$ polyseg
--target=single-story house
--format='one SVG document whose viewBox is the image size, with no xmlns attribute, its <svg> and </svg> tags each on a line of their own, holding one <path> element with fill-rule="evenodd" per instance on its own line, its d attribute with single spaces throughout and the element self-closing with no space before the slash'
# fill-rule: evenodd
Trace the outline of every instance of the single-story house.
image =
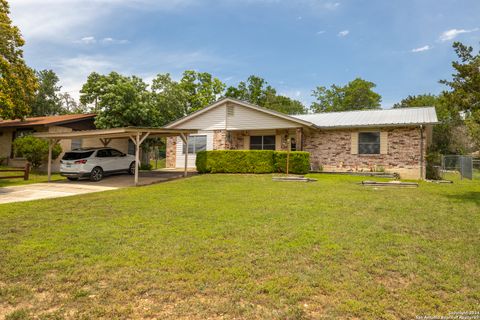
<svg viewBox="0 0 480 320">
<path fill-rule="evenodd" d="M 434 107 L 409 108 L 323 113 L 299 115 L 288 115 L 231 98 L 224 98 L 209 106 L 171 123 L 165 128 L 180 129 L 196 129 L 200 132 L 189 137 L 188 147 L 177 137 L 168 138 L 166 151 L 167 157 L 166 164 L 168 168 L 181 168 L 184 164 L 184 154 L 188 151 L 188 161 L 190 168 L 195 166 L 196 153 L 202 150 L 288 150 L 309 151 L 312 170 L 343 172 L 350 171 L 378 171 L 397 172 L 402 178 L 413 179 L 425 178 L 425 157 L 427 148 L 432 139 L 432 126 L 438 122 Z"/>
<path fill-rule="evenodd" d="M 16 157 L 13 148 L 13 141 L 17 138 L 37 132 L 64 133 L 79 130 L 88 130 L 95 129 L 94 120 L 96 114 L 69 114 L 65 115 L 49 116 L 27 118 L 23 120 L 0 120 L 0 159 L 4 164 L 15 167 L 19 167 L 25 165 L 25 159 Z M 63 140 L 60 142 L 63 152 L 69 151 L 76 148 L 87 147 L 101 147 L 102 143 L 97 139 L 91 138 L 85 139 Z M 125 153 L 134 151 L 134 146 L 126 139 L 121 140 L 112 140 L 109 146 L 116 148 Z M 52 171 L 59 171 L 59 162 L 62 154 L 52 164 Z M 41 169 L 45 170 L 42 165 Z"/>
</svg>

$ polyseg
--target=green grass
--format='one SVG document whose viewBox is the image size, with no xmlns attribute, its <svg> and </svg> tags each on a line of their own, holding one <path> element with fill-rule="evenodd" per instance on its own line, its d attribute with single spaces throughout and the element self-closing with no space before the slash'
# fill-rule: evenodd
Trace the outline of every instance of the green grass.
<svg viewBox="0 0 480 320">
<path fill-rule="evenodd" d="M 312 183 L 272 182 L 270 175 L 204 175 L 146 187 L 124 189 L 66 198 L 0 205 L 0 314 L 15 319 L 37 316 L 41 319 L 125 319 L 138 318 L 177 319 L 317 319 L 321 318 L 394 319 L 411 319 L 418 315 L 444 315 L 457 311 L 479 311 L 480 291 L 480 186 L 478 181 L 458 181 L 447 185 L 424 183 L 417 189 L 378 189 L 357 185 L 362 177 L 315 175 L 319 180 Z"/>
<path fill-rule="evenodd" d="M 0 179 L 0 187 L 1 187 L 30 184 L 35 183 L 46 182 L 48 181 L 48 177 L 46 173 L 31 172 L 29 176 L 29 180 L 25 180 L 22 178 Z M 0 177 L 12 176 L 16 176 L 23 175 L 23 172 L 0 172 Z M 57 173 L 52 173 L 52 179 L 53 181 L 66 179 Z M 0 166 L 0 169 L 14 169 L 8 167 Z"/>
<path fill-rule="evenodd" d="M 157 162 L 157 168 L 155 165 L 155 160 L 150 160 L 150 163 L 152 170 L 165 168 L 166 166 L 166 160 L 165 158 L 163 159 L 159 159 Z"/>
</svg>

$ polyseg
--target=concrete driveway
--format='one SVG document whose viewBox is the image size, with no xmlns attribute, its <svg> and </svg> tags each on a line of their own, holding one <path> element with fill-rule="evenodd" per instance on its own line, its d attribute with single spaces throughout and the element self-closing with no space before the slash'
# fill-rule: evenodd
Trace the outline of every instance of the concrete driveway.
<svg viewBox="0 0 480 320">
<path fill-rule="evenodd" d="M 119 189 L 119 188 L 130 187 L 134 185 L 133 176 L 124 174 L 118 175 L 106 176 L 102 181 L 96 182 L 92 182 L 88 180 L 72 181 L 67 180 L 48 183 L 39 183 L 26 185 L 6 187 L 0 188 L 0 204 L 7 203 L 62 197 L 103 191 Z M 151 172 L 140 172 L 139 177 L 139 185 L 146 185 L 163 182 L 184 177 L 182 172 L 171 172 L 153 171 Z"/>
</svg>

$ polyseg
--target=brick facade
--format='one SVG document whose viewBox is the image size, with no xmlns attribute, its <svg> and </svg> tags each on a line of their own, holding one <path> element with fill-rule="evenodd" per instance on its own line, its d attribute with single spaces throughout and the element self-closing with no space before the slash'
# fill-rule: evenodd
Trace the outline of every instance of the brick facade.
<svg viewBox="0 0 480 320">
<path fill-rule="evenodd" d="M 387 154 L 371 155 L 352 154 L 352 132 L 358 132 L 358 129 L 331 130 L 313 131 L 296 131 L 280 129 L 275 130 L 277 141 L 280 145 L 276 150 L 287 150 L 287 137 L 296 137 L 298 147 L 303 146 L 303 150 L 309 152 L 312 168 L 316 170 L 322 167 L 324 171 L 344 172 L 349 171 L 376 171 L 383 169 L 388 172 L 395 172 L 400 174 L 402 178 L 420 179 L 420 131 L 418 127 L 407 127 L 403 128 L 378 128 L 372 130 L 387 132 Z M 245 144 L 245 136 L 254 135 L 256 131 L 239 131 L 213 130 L 213 150 L 236 150 L 249 149 Z M 167 138 L 167 167 L 173 169 L 176 165 L 176 137 Z M 425 159 L 427 143 L 425 133 L 424 138 L 423 150 Z M 425 173 L 425 166 L 423 172 Z"/>
<path fill-rule="evenodd" d="M 166 167 L 169 168 L 175 168 L 176 166 L 176 149 L 177 137 L 167 137 L 166 146 Z"/>
<path fill-rule="evenodd" d="M 420 179 L 420 151 L 421 137 L 419 128 L 385 128 L 379 130 L 388 132 L 388 149 L 386 154 L 372 155 L 351 154 L 351 137 L 353 132 L 359 130 L 335 130 L 310 132 L 304 136 L 304 151 L 310 152 L 310 157 L 313 170 L 322 167 L 324 171 L 374 171 L 382 168 L 387 171 L 399 173 L 402 178 Z M 426 143 L 424 140 L 424 158 L 426 154 Z"/>
<path fill-rule="evenodd" d="M 227 134 L 226 130 L 214 130 L 213 139 L 213 150 L 223 150 L 228 149 L 227 146 Z"/>
</svg>

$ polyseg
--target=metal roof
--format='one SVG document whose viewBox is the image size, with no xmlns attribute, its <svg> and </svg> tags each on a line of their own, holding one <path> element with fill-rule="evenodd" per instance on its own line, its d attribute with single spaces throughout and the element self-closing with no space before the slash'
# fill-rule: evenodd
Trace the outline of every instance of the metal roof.
<svg viewBox="0 0 480 320">
<path fill-rule="evenodd" d="M 74 131 L 68 132 L 39 132 L 32 134 L 37 137 L 48 139 L 68 139 L 87 138 L 91 137 L 96 138 L 128 138 L 137 134 L 149 134 L 150 137 L 156 136 L 157 137 L 161 137 L 178 136 L 182 134 L 198 133 L 196 129 L 173 129 L 154 127 L 122 127 L 120 128 L 103 129 Z"/>
<path fill-rule="evenodd" d="M 418 107 L 416 108 L 402 108 L 383 110 L 371 110 L 317 113 L 315 114 L 295 115 L 294 117 L 312 123 L 318 127 L 323 128 L 352 127 L 392 126 L 406 125 L 435 124 L 439 122 L 434 107 Z"/>
<path fill-rule="evenodd" d="M 75 122 L 95 118 L 96 114 L 67 114 L 65 115 L 46 116 L 38 117 L 33 117 L 27 118 L 23 120 L 18 119 L 12 120 L 0 120 L 0 128 L 15 127 L 25 127 L 45 125 L 57 125 Z"/>
</svg>

